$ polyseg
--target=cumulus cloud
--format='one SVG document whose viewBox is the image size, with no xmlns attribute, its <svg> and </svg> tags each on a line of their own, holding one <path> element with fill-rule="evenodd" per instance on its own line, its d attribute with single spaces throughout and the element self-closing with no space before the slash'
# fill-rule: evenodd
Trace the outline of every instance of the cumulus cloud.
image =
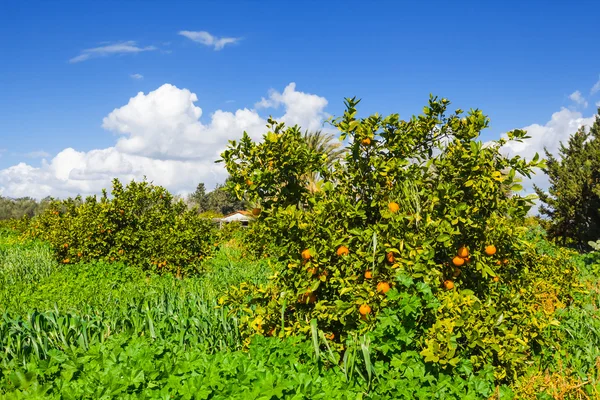
<svg viewBox="0 0 600 400">
<path fill-rule="evenodd" d="M 196 105 L 199 97 L 187 89 L 182 89 L 166 84 L 147 94 L 140 92 L 121 107 L 115 109 L 104 118 L 103 127 L 116 135 L 115 145 L 108 148 L 82 152 L 69 148 L 61 151 L 50 161 L 43 160 L 40 167 L 33 167 L 24 162 L 0 171 L 0 194 L 16 197 L 27 196 L 41 198 L 50 195 L 57 197 L 100 193 L 103 188 L 109 188 L 111 180 L 116 177 L 123 181 L 140 180 L 145 176 L 156 184 L 164 186 L 174 193 L 181 194 L 193 191 L 199 181 L 205 182 L 210 187 L 226 178 L 226 173 L 222 165 L 213 163 L 230 140 L 238 139 L 245 130 L 255 139 L 259 139 L 265 131 L 266 119 L 254 109 L 245 108 L 230 112 L 219 110 L 213 113 L 205 124 L 201 121 L 202 109 Z M 277 120 L 299 123 L 304 127 L 318 127 L 326 115 L 324 111 L 327 102 L 324 98 L 295 90 L 295 84 L 291 83 L 280 93 L 271 90 L 270 96 L 274 106 L 283 108 L 283 113 Z"/>
<path fill-rule="evenodd" d="M 153 46 L 139 47 L 135 41 L 125 41 L 111 44 L 107 44 L 103 46 L 92 48 L 82 50 L 78 56 L 74 57 L 69 60 L 70 63 L 76 63 L 88 60 L 92 58 L 104 57 L 112 55 L 134 54 L 142 52 L 157 50 L 157 47 Z"/>
<path fill-rule="evenodd" d="M 131 78 L 136 80 L 140 80 L 144 78 L 143 75 L 142 75 L 138 73 L 134 73 L 136 74 L 131 74 L 130 76 Z"/>
<path fill-rule="evenodd" d="M 226 45 L 235 43 L 239 42 L 242 38 L 226 37 L 217 37 L 205 31 L 188 31 L 184 30 L 179 32 L 179 35 L 183 36 L 195 42 L 211 47 L 216 51 L 223 49 Z"/>
<path fill-rule="evenodd" d="M 587 108 L 588 104 L 588 103 L 579 90 L 577 90 L 570 95 L 569 98 L 577 104 Z"/>
</svg>

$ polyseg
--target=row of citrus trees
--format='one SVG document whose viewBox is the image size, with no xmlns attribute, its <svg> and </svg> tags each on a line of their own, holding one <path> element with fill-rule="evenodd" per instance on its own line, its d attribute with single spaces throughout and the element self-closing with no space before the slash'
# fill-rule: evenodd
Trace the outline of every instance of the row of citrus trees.
<svg viewBox="0 0 600 400">
<path fill-rule="evenodd" d="M 202 263 L 213 251 L 216 231 L 210 220 L 199 216 L 195 210 L 187 208 L 183 201 L 177 200 L 165 189 L 146 182 L 132 182 L 125 186 L 115 178 L 110 198 L 105 190 L 101 197 L 91 196 L 84 200 L 80 197 L 59 201 L 52 201 L 42 214 L 31 219 L 25 219 L 20 222 L 20 227 L 26 237 L 41 239 L 51 244 L 59 261 L 66 264 L 93 260 L 122 261 L 129 265 L 160 273 L 167 272 L 181 276 L 199 271 Z"/>
<path fill-rule="evenodd" d="M 332 122 L 348 146 L 345 157 L 328 169 L 327 155 L 307 145 L 298 127 L 287 127 L 270 120 L 270 129 L 261 142 L 253 142 L 246 133 L 239 142 L 233 141 L 221 157 L 231 177 L 227 187 L 239 197 L 261 206 L 259 221 L 251 230 L 252 245 L 259 254 L 266 252 L 278 258 L 282 265 L 265 288 L 245 284 L 227 294 L 221 301 L 237 303 L 244 314 L 245 334 L 286 336 L 311 333 L 311 320 L 338 351 L 344 352 L 346 339 L 358 333 L 380 331 L 381 356 L 389 361 L 406 351 L 418 351 L 425 360 L 440 369 L 454 368 L 467 361 L 479 369 L 492 365 L 497 379 L 511 380 L 524 369 L 538 348 L 545 345 L 541 333 L 557 323 L 552 313 L 568 303 L 574 282 L 575 268 L 566 252 L 550 257 L 538 253 L 523 238 L 525 217 L 532 204 L 532 198 L 519 196 L 518 176 L 530 176 L 534 169 L 543 165 L 536 155 L 533 160 L 504 156 L 500 150 L 507 140 L 501 139 L 485 145 L 477 138 L 489 122 L 480 110 L 471 110 L 465 117 L 461 109 L 447 116 L 448 100 L 431 98 L 422 115 L 403 121 L 397 115 L 357 118 L 357 100 L 348 99 L 345 114 Z M 508 140 L 522 141 L 528 138 L 523 130 L 508 132 Z M 308 180 L 317 172 L 321 180 L 315 184 Z"/>
</svg>

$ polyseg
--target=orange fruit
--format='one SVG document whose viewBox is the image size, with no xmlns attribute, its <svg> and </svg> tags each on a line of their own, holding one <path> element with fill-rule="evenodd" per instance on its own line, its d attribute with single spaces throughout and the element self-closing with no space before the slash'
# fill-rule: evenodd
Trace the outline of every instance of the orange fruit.
<svg viewBox="0 0 600 400">
<path fill-rule="evenodd" d="M 365 304 L 364 304 L 360 306 L 359 311 L 361 315 L 366 316 L 366 315 L 371 313 L 371 308 L 369 305 Z"/>
<path fill-rule="evenodd" d="M 370 271 L 366 271 L 364 275 L 366 279 L 371 279 L 372 277 L 372 272 Z"/>
<path fill-rule="evenodd" d="M 316 268 L 312 267 L 313 268 L 309 268 L 308 271 L 310 275 L 315 275 L 317 271 Z"/>
<path fill-rule="evenodd" d="M 395 213 L 399 211 L 399 204 L 395 202 L 390 202 L 388 205 L 389 210 L 393 213 Z"/>
<path fill-rule="evenodd" d="M 120 210 L 120 214 L 123 215 L 124 214 L 124 210 Z"/>
<path fill-rule="evenodd" d="M 509 260 L 508 259 L 504 259 L 503 262 L 505 265 L 509 263 Z"/>
<path fill-rule="evenodd" d="M 462 266 L 465 262 L 466 261 L 462 258 L 458 256 L 457 256 L 452 259 L 453 264 L 458 267 Z"/>
<path fill-rule="evenodd" d="M 453 272 L 453 277 L 457 277 L 461 274 L 461 270 L 460 269 L 456 267 Z"/>
<path fill-rule="evenodd" d="M 496 265 L 500 265 L 503 263 L 499 260 L 497 260 L 496 263 Z"/>
<path fill-rule="evenodd" d="M 349 251 L 347 247 L 343 245 L 339 247 L 338 246 L 337 252 L 336 252 L 338 256 L 347 255 L 349 254 Z"/>
<path fill-rule="evenodd" d="M 467 264 L 470 263 L 471 259 L 472 258 L 468 257 L 464 259 Z"/>
<path fill-rule="evenodd" d="M 301 255 L 304 260 L 309 260 L 311 257 L 310 250 L 308 249 L 306 249 L 302 251 Z"/>
<path fill-rule="evenodd" d="M 121 248 L 118 252 L 119 255 L 123 255 L 124 254 L 124 250 L 122 249 Z"/>
<path fill-rule="evenodd" d="M 250 186 L 253 185 L 253 181 L 249 179 L 246 180 L 246 185 Z"/>
<path fill-rule="evenodd" d="M 62 246 L 65 248 L 68 248 L 69 245 L 66 243 Z"/>
<path fill-rule="evenodd" d="M 464 246 L 460 248 L 459 249 L 457 253 L 458 257 L 465 259 L 468 258 L 469 254 L 468 249 Z"/>
<path fill-rule="evenodd" d="M 443 282 L 444 286 L 447 290 L 452 290 L 454 287 L 454 282 L 451 280 L 447 280 Z"/>
<path fill-rule="evenodd" d="M 493 279 L 494 282 L 499 282 L 499 277 L 497 276 L 496 275 Z"/>
<path fill-rule="evenodd" d="M 361 140 L 361 144 L 365 146 L 369 146 L 371 143 L 371 139 L 367 137 L 368 138 L 365 138 Z"/>
<path fill-rule="evenodd" d="M 328 340 L 333 340 L 335 338 L 335 334 L 333 333 L 328 333 L 330 334 L 326 334 L 325 337 Z"/>
<path fill-rule="evenodd" d="M 64 259 L 63 262 L 64 263 L 66 264 L 70 262 L 70 259 L 66 258 L 68 259 Z"/>
<path fill-rule="evenodd" d="M 490 256 L 495 254 L 496 252 L 496 247 L 493 245 L 489 245 L 485 247 L 485 253 Z"/>
<path fill-rule="evenodd" d="M 82 253 L 80 252 L 76 255 L 79 257 L 83 256 L 82 255 Z"/>
<path fill-rule="evenodd" d="M 388 252 L 386 255 L 386 260 L 389 262 L 387 263 L 393 264 L 395 261 L 395 257 L 393 252 Z"/>
<path fill-rule="evenodd" d="M 377 286 L 377 290 L 378 292 L 387 293 L 390 289 L 390 285 L 386 282 L 379 282 Z"/>
<path fill-rule="evenodd" d="M 258 216 L 261 212 L 261 209 L 259 208 L 253 208 L 252 213 L 254 216 Z"/>
</svg>

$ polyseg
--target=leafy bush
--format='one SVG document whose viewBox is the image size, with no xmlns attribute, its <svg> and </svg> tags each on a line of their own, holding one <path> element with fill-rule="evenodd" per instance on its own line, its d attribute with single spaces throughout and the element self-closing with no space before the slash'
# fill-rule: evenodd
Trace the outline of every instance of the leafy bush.
<svg viewBox="0 0 600 400">
<path fill-rule="evenodd" d="M 106 190 L 99 200 L 94 196 L 83 200 L 79 197 L 62 201 L 53 201 L 44 213 L 32 220 L 26 233 L 28 237 L 39 238 L 50 243 L 54 250 L 59 261 L 66 264 L 75 262 L 97 260 L 124 262 L 128 265 L 161 272 L 168 272 L 180 275 L 187 274 L 198 270 L 200 263 L 210 255 L 214 247 L 214 228 L 210 220 L 199 217 L 196 212 L 189 210 L 181 200 L 176 202 L 165 189 L 145 182 L 131 182 L 125 188 L 116 178 L 113 182 L 112 196 L 109 200 Z"/>
<path fill-rule="evenodd" d="M 555 322 L 551 314 L 567 301 L 576 266 L 568 264 L 569 253 L 550 257 L 537 253 L 523 237 L 528 228 L 522 227 L 533 198 L 520 196 L 517 175 L 530 176 L 534 168 L 543 165 L 536 155 L 532 161 L 504 157 L 500 151 L 504 138 L 485 145 L 476 139 L 489 122 L 480 110 L 472 110 L 463 118 L 461 109 L 446 117 L 447 99 L 431 98 L 422 115 L 403 122 L 397 115 L 357 118 L 357 101 L 349 98 L 344 116 L 332 123 L 341 131 L 340 139 L 350 141 L 346 158 L 328 170 L 323 154 L 306 146 L 297 127 L 287 128 L 273 121 L 262 143 L 254 143 L 245 133 L 240 143 L 235 142 L 221 155 L 231 176 L 227 187 L 241 198 L 261 205 L 262 210 L 253 233 L 258 252 L 268 249 L 283 265 L 266 289 L 243 285 L 226 300 L 245 310 L 244 333 L 286 336 L 301 332 L 308 334 L 311 320 L 315 320 L 319 330 L 334 338 L 335 347 L 343 352 L 345 339 L 353 333 L 377 330 L 380 313 L 408 322 L 400 302 L 409 295 L 419 317 L 405 328 L 411 349 L 420 353 L 427 361 L 446 369 L 468 359 L 477 370 L 493 364 L 497 379 L 513 379 L 526 365 L 532 351 L 543 342 L 541 332 Z M 310 191 L 308 178 L 315 170 L 324 178 Z M 521 141 L 528 138 L 523 130 L 508 132 L 509 140 Z"/>
</svg>

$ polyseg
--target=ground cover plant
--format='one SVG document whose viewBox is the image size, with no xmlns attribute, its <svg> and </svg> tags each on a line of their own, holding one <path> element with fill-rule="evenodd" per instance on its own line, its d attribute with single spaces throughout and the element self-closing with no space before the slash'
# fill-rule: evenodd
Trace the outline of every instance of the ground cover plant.
<svg viewBox="0 0 600 400">
<path fill-rule="evenodd" d="M 219 231 L 204 217 L 150 182 L 114 183 L 110 197 L 51 201 L 39 216 L 4 222 L 0 228 L 0 393 L 7 398 L 48 398 L 351 399 L 473 399 L 596 398 L 600 397 L 600 331 L 599 252 L 580 254 L 549 241 L 539 223 L 526 216 L 533 198 L 520 195 L 519 175 L 528 176 L 544 163 L 538 159 L 505 158 L 500 151 L 505 139 L 483 145 L 478 136 L 489 122 L 480 110 L 448 114 L 449 101 L 432 97 L 422 115 L 403 121 L 396 115 L 358 118 L 358 101 L 348 98 L 345 116 L 332 121 L 347 149 L 332 158 L 326 144 L 315 145 L 299 127 L 287 127 L 272 120 L 262 142 L 253 142 L 246 134 L 221 155 L 229 173 L 227 189 L 250 207 L 257 220 L 247 230 L 233 225 Z M 509 132 L 509 140 L 528 140 L 524 131 Z"/>
</svg>

